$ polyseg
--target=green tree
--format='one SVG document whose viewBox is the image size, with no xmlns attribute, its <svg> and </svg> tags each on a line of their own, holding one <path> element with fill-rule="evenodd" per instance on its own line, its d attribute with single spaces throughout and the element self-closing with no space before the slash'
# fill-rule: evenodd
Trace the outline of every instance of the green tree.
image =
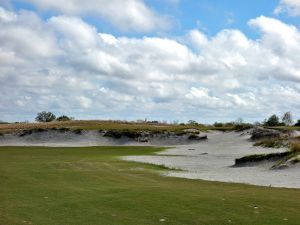
<svg viewBox="0 0 300 225">
<path fill-rule="evenodd" d="M 270 116 L 264 123 L 265 126 L 276 126 L 280 125 L 279 118 L 275 113 L 274 115 Z"/>
<path fill-rule="evenodd" d="M 56 119 L 56 116 L 51 112 L 41 111 L 43 112 L 39 112 L 36 117 L 35 120 L 38 122 L 50 122 Z"/>
</svg>

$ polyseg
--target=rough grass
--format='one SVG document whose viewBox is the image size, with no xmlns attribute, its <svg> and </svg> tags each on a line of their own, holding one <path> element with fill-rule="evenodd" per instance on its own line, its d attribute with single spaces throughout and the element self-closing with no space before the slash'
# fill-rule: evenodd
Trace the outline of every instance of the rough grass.
<svg viewBox="0 0 300 225">
<path fill-rule="evenodd" d="M 284 152 L 265 154 L 259 154 L 249 155 L 235 160 L 235 166 L 241 166 L 246 165 L 253 164 L 265 161 L 273 161 L 277 162 L 271 167 L 274 168 L 279 168 L 284 165 L 285 167 L 285 164 L 288 160 L 297 156 L 300 154 L 300 143 L 292 143 L 290 144 L 290 148 L 288 151 Z M 294 163 L 298 163 L 298 159 L 294 159 Z"/>
<path fill-rule="evenodd" d="M 256 163 L 264 161 L 276 161 L 286 157 L 290 155 L 291 154 L 288 150 L 287 152 L 276 153 L 264 154 L 257 154 L 251 155 L 236 159 L 235 162 L 235 164 L 236 166 L 241 165 L 252 163 Z"/>
<path fill-rule="evenodd" d="M 269 129 L 273 129 L 283 131 L 289 131 L 296 130 L 300 131 L 300 127 L 298 126 L 278 126 L 274 127 L 265 127 Z"/>
<path fill-rule="evenodd" d="M 288 140 L 287 139 L 273 138 L 272 139 L 268 139 L 260 140 L 254 143 L 253 146 L 259 146 L 267 148 L 276 148 L 289 147 L 290 144 Z"/>
<path fill-rule="evenodd" d="M 295 153 L 300 153 L 300 143 L 293 143 L 291 147 L 291 151 Z"/>
<path fill-rule="evenodd" d="M 135 131 L 142 131 L 140 130 L 158 132 L 164 131 L 177 132 L 181 132 L 186 129 L 196 129 L 204 131 L 211 130 L 220 130 L 225 131 L 234 129 L 234 127 L 227 127 L 217 128 L 212 126 L 194 125 L 183 125 L 161 124 L 140 123 L 117 121 L 109 121 L 87 120 L 79 120 L 75 121 L 52 122 L 46 123 L 29 123 L 7 124 L 0 124 L 0 132 L 5 133 L 16 132 L 25 130 L 38 129 L 43 129 L 58 128 L 56 129 L 65 128 L 69 128 L 73 130 L 79 129 L 86 130 L 105 130 L 122 131 L 126 130 Z"/>
<path fill-rule="evenodd" d="M 221 225 L 230 224 L 245 225 L 262 224 L 266 225 L 287 224 L 294 225 L 300 222 L 300 189 L 284 189 L 201 181 L 166 177 L 160 176 L 157 172 L 164 168 L 119 160 L 119 156 L 149 154 L 162 150 L 148 147 L 104 147 L 70 148 L 13 147 L 0 147 L 0 225 L 22 225 L 26 224 L 39 225 L 121 225 L 145 224 L 149 225 L 164 224 L 174 225 L 181 224 Z"/>
</svg>

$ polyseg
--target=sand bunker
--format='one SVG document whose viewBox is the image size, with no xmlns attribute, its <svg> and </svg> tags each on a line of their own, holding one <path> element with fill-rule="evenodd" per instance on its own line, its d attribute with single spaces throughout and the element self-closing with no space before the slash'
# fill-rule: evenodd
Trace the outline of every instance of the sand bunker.
<svg viewBox="0 0 300 225">
<path fill-rule="evenodd" d="M 218 132 L 212 132 L 208 134 L 208 140 L 197 144 L 181 146 L 165 151 L 155 156 L 134 156 L 126 157 L 127 160 L 163 165 L 172 168 L 178 168 L 185 171 L 172 171 L 165 174 L 169 176 L 181 177 L 193 179 L 200 179 L 214 181 L 230 182 L 239 183 L 243 183 L 266 186 L 294 188 L 300 188 L 300 165 L 282 170 L 269 170 L 272 164 L 268 163 L 260 164 L 256 166 L 242 167 L 233 167 L 236 158 L 239 158 L 247 155 L 286 151 L 286 149 L 276 149 L 256 147 L 251 146 L 253 143 L 249 141 L 249 135 L 240 133 L 230 132 L 226 133 Z"/>
<path fill-rule="evenodd" d="M 21 131 L 17 133 L 7 134 L 0 136 L 0 146 L 36 146 L 63 147 L 98 146 L 120 146 L 124 145 L 129 146 L 133 145 L 136 146 L 167 146 L 181 145 L 191 143 L 198 143 L 206 140 L 206 134 L 197 134 L 186 132 L 181 133 L 167 132 L 159 132 L 153 133 L 146 131 L 124 131 L 120 132 L 116 131 L 97 131 L 93 130 L 89 131 L 79 130 L 71 130 L 67 128 L 62 128 L 60 129 L 37 129 Z"/>
<path fill-rule="evenodd" d="M 153 156 L 132 156 L 124 158 L 128 160 L 163 165 L 172 168 L 178 168 L 185 171 L 171 171 L 165 175 L 195 179 L 200 179 L 216 181 L 243 183 L 258 185 L 279 187 L 300 188 L 300 166 L 296 165 L 284 170 L 270 170 L 271 163 L 265 163 L 254 166 L 233 167 L 236 158 L 240 158 L 247 155 L 287 151 L 284 149 L 271 149 L 259 147 L 252 147 L 253 143 L 249 141 L 250 136 L 246 133 L 226 132 L 207 132 L 208 140 L 199 140 L 198 136 L 195 140 L 191 140 L 190 134 L 184 135 L 175 135 L 168 133 L 164 133 L 148 138 L 147 142 L 142 141 L 138 141 L 134 138 L 123 137 L 117 138 L 106 137 L 100 131 L 91 131 L 49 130 L 38 130 L 36 131 L 28 131 L 24 133 L 14 134 L 7 134 L 0 137 L 0 146 L 58 146 L 62 147 L 67 146 L 106 146 L 135 145 L 172 146 L 176 145 L 176 147 L 165 151 Z"/>
</svg>

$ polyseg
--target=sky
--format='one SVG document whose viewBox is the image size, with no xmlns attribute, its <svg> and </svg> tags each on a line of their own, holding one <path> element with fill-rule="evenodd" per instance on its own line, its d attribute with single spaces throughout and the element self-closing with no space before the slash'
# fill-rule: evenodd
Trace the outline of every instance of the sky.
<svg viewBox="0 0 300 225">
<path fill-rule="evenodd" d="M 80 119 L 109 119 L 132 120 L 142 119 L 186 122 L 191 119 L 203 123 L 212 123 L 216 121 L 233 121 L 240 117 L 249 122 L 261 121 L 273 114 L 281 115 L 290 110 L 295 120 L 300 119 L 300 0 L 256 0 L 250 1 L 226 0 L 87 0 L 83 2 L 78 0 L 0 0 L 0 121 L 33 121 L 38 111 L 50 111 L 58 115 L 65 114 Z"/>
</svg>

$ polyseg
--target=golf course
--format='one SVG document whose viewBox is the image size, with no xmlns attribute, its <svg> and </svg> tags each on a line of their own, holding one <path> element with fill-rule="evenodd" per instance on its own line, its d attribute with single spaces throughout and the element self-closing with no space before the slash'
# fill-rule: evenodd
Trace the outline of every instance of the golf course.
<svg viewBox="0 0 300 225">
<path fill-rule="evenodd" d="M 123 156 L 152 155 L 165 149 L 162 148 L 125 146 L 120 147 L 107 147 L 0 147 L 0 225 L 19 225 L 23 224 L 42 225 L 103 225 L 134 224 L 141 225 L 160 224 L 181 225 L 185 224 L 216 225 L 228 224 L 247 225 L 260 224 L 264 225 L 287 224 L 294 225 L 300 222 L 300 189 L 295 189 L 264 187 L 242 184 L 223 183 L 162 176 L 161 172 L 169 170 L 165 167 L 120 160 Z"/>
</svg>

